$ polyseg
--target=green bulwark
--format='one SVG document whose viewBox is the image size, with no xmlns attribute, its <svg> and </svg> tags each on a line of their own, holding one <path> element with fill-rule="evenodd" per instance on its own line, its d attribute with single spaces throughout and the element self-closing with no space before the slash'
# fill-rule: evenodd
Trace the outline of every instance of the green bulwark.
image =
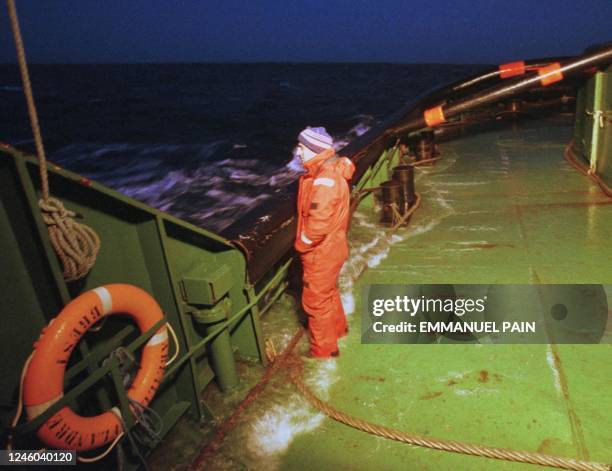
<svg viewBox="0 0 612 471">
<path fill-rule="evenodd" d="M 610 155 L 612 146 L 612 67 L 608 67 L 606 71 L 598 71 L 590 79 L 585 86 L 580 89 L 577 99 L 576 115 L 574 131 L 574 140 L 576 149 L 591 171 L 599 175 L 608 186 L 612 186 L 612 159 Z"/>
<path fill-rule="evenodd" d="M 201 392 L 215 377 L 223 390 L 232 389 L 238 382 L 235 366 L 235 356 L 266 363 L 259 321 L 261 297 L 279 288 L 286 266 L 258 292 L 248 283 L 245 258 L 229 241 L 156 210 L 73 173 L 49 164 L 49 178 L 52 195 L 62 200 L 67 208 L 82 215 L 84 222 L 100 235 L 101 247 L 96 264 L 86 279 L 68 284 L 63 280 L 60 264 L 51 246 L 38 207 L 40 193 L 37 161 L 7 148 L 0 148 L 0 306 L 3 327 L 0 336 L 2 357 L 0 395 L 2 423 L 7 425 L 12 419 L 17 402 L 21 370 L 44 326 L 59 313 L 64 305 L 85 291 L 110 283 L 129 283 L 144 289 L 156 299 L 178 336 L 180 355 L 168 368 L 163 382 L 151 406 L 164 418 L 163 436 L 186 411 L 199 420 L 211 415 L 207 405 L 200 398 Z M 67 368 L 65 397 L 33 423 L 22 426 L 19 444 L 31 443 L 30 449 L 38 445 L 27 438 L 52 412 L 67 403 L 82 415 L 95 415 L 120 403 L 125 409 L 122 417 L 130 417 L 118 364 L 111 354 L 119 345 L 129 344 L 128 348 L 135 351 L 153 332 L 141 336 L 136 326 L 124 316 L 111 316 L 99 333 L 90 332 L 85 335 Z M 170 355 L 176 349 L 171 342 Z"/>
</svg>

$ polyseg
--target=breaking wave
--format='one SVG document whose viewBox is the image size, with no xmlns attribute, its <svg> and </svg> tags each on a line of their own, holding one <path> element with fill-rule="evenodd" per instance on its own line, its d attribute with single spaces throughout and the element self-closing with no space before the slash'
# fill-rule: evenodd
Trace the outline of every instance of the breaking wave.
<svg viewBox="0 0 612 471">
<path fill-rule="evenodd" d="M 77 143 L 66 146 L 53 153 L 52 160 L 60 166 L 67 166 L 126 195 L 172 215 L 213 231 L 220 231 L 255 207 L 272 198 L 276 192 L 295 181 L 301 174 L 298 168 L 290 165 L 291 149 L 287 150 L 287 161 L 278 163 L 260 158 L 240 156 L 249 147 L 244 144 L 220 140 L 209 143 L 188 145 L 147 143 L 143 144 L 127 143 L 100 144 L 96 143 Z M 374 122 L 374 117 L 360 114 L 358 124 L 343 135 L 335 137 L 336 148 L 340 148 L 367 131 Z"/>
</svg>

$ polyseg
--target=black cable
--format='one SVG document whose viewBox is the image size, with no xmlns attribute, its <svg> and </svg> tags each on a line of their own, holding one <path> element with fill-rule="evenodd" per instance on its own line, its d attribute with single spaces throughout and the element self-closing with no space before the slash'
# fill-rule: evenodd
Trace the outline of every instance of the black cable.
<svg viewBox="0 0 612 471">
<path fill-rule="evenodd" d="M 139 458 L 145 470 L 149 471 L 148 463 L 146 461 L 144 457 L 141 453 L 136 442 L 136 441 L 132 435 L 132 431 L 127 429 L 126 425 L 122 419 L 120 419 L 126 434 L 130 442 L 130 444 L 133 450 Z"/>
<path fill-rule="evenodd" d="M 146 438 L 152 440 L 154 446 L 161 442 L 161 434 L 163 430 L 164 424 L 162 417 L 154 410 L 133 399 L 129 399 L 132 405 L 132 409 L 136 417 L 137 423 L 144 431 L 148 437 L 142 438 L 136 433 L 135 436 L 141 444 L 148 445 Z M 157 427 L 154 422 L 157 421 Z M 151 420 L 152 416 L 155 420 Z"/>
</svg>

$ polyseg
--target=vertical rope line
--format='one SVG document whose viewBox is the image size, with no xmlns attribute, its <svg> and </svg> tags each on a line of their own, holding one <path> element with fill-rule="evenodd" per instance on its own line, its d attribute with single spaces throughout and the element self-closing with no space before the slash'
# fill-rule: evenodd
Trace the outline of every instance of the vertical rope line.
<svg viewBox="0 0 612 471">
<path fill-rule="evenodd" d="M 14 0 L 7 0 L 10 21 L 16 48 L 20 72 L 23 84 L 31 126 L 33 132 L 35 143 L 40 165 L 39 167 L 41 182 L 41 187 L 44 201 L 48 202 L 50 196 L 47 172 L 46 159 L 38 118 L 33 96 L 31 84 L 28 71 L 23 43 L 15 4 Z"/>
<path fill-rule="evenodd" d="M 7 4 L 26 101 L 38 156 L 42 198 L 39 203 L 43 219 L 46 225 L 51 243 L 63 266 L 63 276 L 66 281 L 74 281 L 85 277 L 93 266 L 100 248 L 100 239 L 93 229 L 85 225 L 76 223 L 72 218 L 76 216 L 75 212 L 67 210 L 59 199 L 50 196 L 46 158 L 26 60 L 24 47 L 14 0 L 7 0 Z"/>
</svg>

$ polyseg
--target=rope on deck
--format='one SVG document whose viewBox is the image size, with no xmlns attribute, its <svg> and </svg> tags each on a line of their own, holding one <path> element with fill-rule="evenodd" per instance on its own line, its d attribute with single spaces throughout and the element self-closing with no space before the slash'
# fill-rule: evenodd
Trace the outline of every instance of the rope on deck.
<svg viewBox="0 0 612 471">
<path fill-rule="evenodd" d="M 421 203 L 421 197 L 419 193 L 415 193 L 416 199 L 412 207 L 403 215 L 399 212 L 396 205 L 392 205 L 393 213 L 393 225 L 391 229 L 391 235 L 401 226 L 405 223 L 408 219 L 419 207 Z"/>
<path fill-rule="evenodd" d="M 336 409 L 316 396 L 303 381 L 303 360 L 294 353 L 287 362 L 291 381 L 309 403 L 317 409 L 332 419 L 351 427 L 376 436 L 412 445 L 444 451 L 508 461 L 526 463 L 577 471 L 612 471 L 612 464 L 606 464 L 556 456 L 533 452 L 466 443 L 458 441 L 430 438 L 405 432 L 369 422 L 358 418 Z M 392 205 L 393 213 L 393 222 L 391 233 L 395 232 L 418 208 L 421 203 L 421 196 L 416 192 L 416 202 L 403 216 L 398 210 L 396 205 Z M 569 144 L 565 154 L 568 161 L 586 175 L 594 179 L 608 196 L 612 196 L 609 189 L 598 176 L 584 170 L 568 154 L 573 143 Z M 440 157 L 424 160 L 412 165 L 427 164 L 437 161 Z M 378 189 L 373 187 L 362 192 L 366 193 Z"/>
<path fill-rule="evenodd" d="M 292 382 L 305 398 L 316 408 L 332 419 L 351 427 L 376 436 L 409 444 L 438 450 L 509 461 L 527 463 L 578 471 L 612 471 L 612 465 L 542 454 L 537 452 L 519 451 L 449 440 L 434 439 L 404 432 L 368 422 L 345 413 L 336 409 L 316 396 L 303 381 L 303 360 L 294 354 L 290 360 L 290 377 Z"/>
<path fill-rule="evenodd" d="M 564 150 L 564 156 L 567 161 L 581 173 L 586 176 L 592 179 L 600 188 L 605 195 L 612 198 L 612 189 L 602 180 L 600 176 L 593 172 L 591 169 L 587 168 L 578 161 L 574 153 L 574 149 L 575 141 L 571 140 Z"/>
<path fill-rule="evenodd" d="M 226 436 L 238 423 L 242 415 L 252 404 L 264 390 L 277 371 L 286 366 L 292 352 L 295 347 L 305 333 L 304 329 L 300 328 L 295 333 L 283 351 L 280 355 L 275 355 L 275 348 L 266 348 L 266 352 L 271 358 L 271 362 L 260 381 L 252 388 L 226 421 L 220 426 L 214 438 L 204 447 L 200 451 L 188 467 L 188 471 L 195 471 L 207 469 L 207 461 L 211 459 L 221 446 Z"/>
<path fill-rule="evenodd" d="M 442 159 L 441 158 L 440 156 L 436 156 L 431 158 L 417 161 L 414 162 L 409 164 L 410 165 L 414 167 L 429 165 Z"/>
<path fill-rule="evenodd" d="M 74 281 L 86 276 L 95 263 L 100 247 L 100 239 L 94 230 L 87 226 L 75 222 L 72 218 L 76 216 L 74 212 L 67 210 L 59 199 L 50 196 L 46 158 L 26 60 L 24 47 L 21 35 L 17 13 L 14 0 L 7 0 L 9 14 L 27 106 L 37 152 L 41 183 L 42 198 L 39 203 L 52 245 L 63 266 L 63 276 L 66 281 Z"/>
</svg>

